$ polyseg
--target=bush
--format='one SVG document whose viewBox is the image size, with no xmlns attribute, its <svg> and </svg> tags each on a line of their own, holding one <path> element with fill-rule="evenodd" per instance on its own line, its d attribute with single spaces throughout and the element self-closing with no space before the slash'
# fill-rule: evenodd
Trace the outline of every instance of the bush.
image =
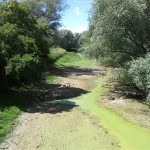
<svg viewBox="0 0 150 150">
<path fill-rule="evenodd" d="M 37 73 L 44 71 L 45 61 L 43 60 L 39 57 L 37 56 L 36 58 L 34 55 L 30 54 L 26 54 L 24 55 L 22 56 L 24 57 L 19 57 L 21 56 L 17 55 L 10 59 L 7 66 L 6 67 L 6 75 L 12 79 L 16 80 L 20 80 L 24 82 L 30 81 L 31 80 L 36 79 L 41 76 Z"/>
<path fill-rule="evenodd" d="M 49 50 L 51 51 L 50 52 L 49 56 L 50 60 L 55 61 L 57 60 L 65 54 L 66 54 L 67 51 L 65 49 L 59 48 L 53 48 Z"/>
<path fill-rule="evenodd" d="M 122 68 L 117 75 L 117 79 L 120 84 L 124 85 L 128 85 L 132 86 L 134 83 L 133 84 L 133 79 L 131 75 L 129 74 L 128 69 L 124 69 Z"/>
<path fill-rule="evenodd" d="M 23 2 L 19 3 L 15 1 L 9 1 L 5 3 L 0 3 L 0 19 L 1 17 L 0 26 L 0 77 L 1 75 L 3 81 L 3 85 L 0 85 L 1 89 L 5 87 L 5 85 L 10 86 L 13 81 L 14 84 L 17 80 L 17 83 L 28 81 L 37 77 L 39 77 L 46 67 L 46 61 L 48 53 L 48 46 L 46 38 L 48 34 L 48 29 L 49 29 L 48 25 L 47 25 L 43 23 L 38 23 L 36 18 L 29 6 L 26 2 Z"/>
<path fill-rule="evenodd" d="M 142 57 L 136 60 L 134 60 L 131 62 L 129 72 L 130 74 L 133 78 L 133 80 L 137 87 L 141 90 L 145 91 L 147 93 L 149 92 L 150 86 L 150 54 L 149 54 L 144 58 L 142 58 Z"/>
<path fill-rule="evenodd" d="M 100 61 L 101 64 L 107 67 L 116 67 L 117 64 L 117 60 L 115 58 L 109 57 L 105 57 L 107 58 L 101 58 Z"/>
</svg>

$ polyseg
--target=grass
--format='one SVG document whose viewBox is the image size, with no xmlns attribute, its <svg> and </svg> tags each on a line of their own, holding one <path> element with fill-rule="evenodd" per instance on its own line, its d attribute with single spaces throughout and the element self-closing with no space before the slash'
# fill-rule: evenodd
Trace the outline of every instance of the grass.
<svg viewBox="0 0 150 150">
<path fill-rule="evenodd" d="M 24 86 L 16 88 L 15 87 L 10 95 L 10 93 L 7 95 L 0 95 L 0 143 L 4 140 L 7 134 L 11 132 L 14 126 L 13 125 L 15 121 L 15 120 L 21 112 L 26 110 L 28 107 L 32 105 L 33 101 L 34 99 L 35 101 L 35 96 L 43 97 L 44 93 L 43 94 L 43 90 L 40 89 L 40 85 L 38 86 L 25 86 L 24 84 Z M 63 49 L 59 48 L 54 48 L 56 49 L 52 49 L 50 54 L 49 55 L 49 56 L 52 61 L 55 61 L 64 55 L 67 52 Z M 47 75 L 46 79 L 48 83 L 47 84 L 51 83 L 52 84 L 57 82 L 58 78 L 57 76 L 52 74 L 53 75 Z M 43 83 L 38 83 L 41 84 Z M 38 84 L 37 82 L 36 84 Z"/>
<path fill-rule="evenodd" d="M 93 117 L 102 125 L 102 129 L 104 126 L 109 133 L 106 137 L 106 134 L 102 135 L 101 133 L 100 136 L 101 140 L 104 141 L 103 146 L 106 147 L 108 142 L 116 143 L 119 142 L 120 149 L 125 150 L 148 150 L 150 146 L 150 131 L 147 129 L 140 127 L 140 126 L 129 122 L 115 112 L 110 109 L 108 109 L 103 105 L 102 100 L 104 96 L 110 89 L 107 87 L 102 86 L 106 84 L 110 76 L 110 71 L 109 71 L 107 76 L 101 78 L 96 80 L 96 87 L 89 93 L 80 97 L 77 99 L 73 99 L 69 100 L 72 102 L 72 101 L 76 103 L 82 110 L 86 110 L 90 115 L 93 119 Z M 9 96 L 9 102 L 6 106 L 0 108 L 0 142 L 4 140 L 6 134 L 10 132 L 12 130 L 13 126 L 14 120 L 20 113 L 23 108 L 24 107 L 19 104 L 24 104 L 20 101 L 23 100 L 23 94 L 19 97 L 13 96 L 12 100 L 17 99 L 17 103 L 13 104 L 15 103 L 10 104 L 8 104 L 11 103 L 11 99 Z M 77 66 L 84 67 L 96 68 L 96 63 L 93 62 L 77 54 L 71 53 L 67 53 L 57 60 L 55 64 L 58 67 L 73 67 Z M 67 139 L 67 141 L 71 138 L 72 141 L 75 141 L 73 137 L 75 137 L 77 139 L 80 137 L 81 133 L 86 135 L 88 138 L 87 142 L 86 140 L 87 138 L 84 139 L 87 144 L 86 147 L 92 147 L 92 142 L 90 138 L 88 137 L 93 137 L 92 133 L 97 133 L 97 130 L 92 129 L 93 131 L 91 134 L 91 126 L 87 125 L 80 129 L 77 129 L 81 132 L 77 133 L 79 134 L 75 133 L 72 137 L 72 132 L 69 132 L 70 136 L 64 139 Z M 47 80 L 52 81 L 52 82 L 56 80 L 57 80 L 57 76 L 53 75 L 47 77 Z M 108 149 L 119 148 L 115 146 L 113 147 L 108 148 Z M 2 97 L 1 100 L 6 101 L 5 97 Z M 62 139 L 62 137 L 58 135 L 58 138 Z M 114 136 L 109 136 L 109 142 L 108 139 L 108 135 L 112 135 Z M 63 131 L 61 135 L 64 135 Z M 77 141 L 82 141 L 81 139 Z M 98 140 L 100 139 L 97 136 Z M 84 149 L 84 144 L 83 147 Z"/>
<path fill-rule="evenodd" d="M 52 84 L 53 83 L 57 83 L 58 79 L 58 76 L 54 74 L 51 74 L 46 77 L 47 82 Z"/>
<path fill-rule="evenodd" d="M 32 85 L 22 85 L 21 87 L 13 88 L 11 92 L 6 95 L 0 95 L 0 143 L 3 142 L 7 134 L 11 132 L 13 130 L 14 124 L 14 123 L 16 119 L 22 111 L 26 111 L 26 109 L 30 106 L 32 106 L 33 102 L 37 100 L 37 96 L 41 98 L 44 98 L 45 96 L 44 89 L 43 91 L 44 86 L 47 86 L 51 84 L 56 84 L 58 79 L 58 76 L 54 75 L 47 75 L 46 80 L 48 82 L 39 82 L 39 81 Z"/>
<path fill-rule="evenodd" d="M 150 117 L 149 119 L 150 113 L 150 109 L 149 105 L 145 104 L 145 101 L 141 100 L 139 100 L 128 98 L 123 98 L 119 96 L 117 96 L 119 95 L 110 91 L 114 91 L 114 87 L 113 85 L 110 89 L 109 95 L 108 93 L 106 96 L 107 97 L 116 97 L 118 101 L 121 100 L 120 103 L 116 103 L 114 100 L 113 104 L 111 100 L 106 100 L 106 99 L 102 102 L 105 107 L 114 111 L 120 115 L 122 117 L 128 121 L 135 124 L 139 125 L 143 127 L 148 128 L 150 129 Z M 128 91 L 129 91 L 129 87 L 120 86 L 120 85 L 115 85 L 115 91 L 117 86 L 117 89 L 121 90 L 126 89 Z"/>
<path fill-rule="evenodd" d="M 92 68 L 96 68 L 97 66 L 95 62 L 84 57 L 79 55 L 80 54 L 69 52 L 67 53 L 62 57 L 56 61 L 55 66 L 60 68 L 63 67 L 81 67 Z"/>
<path fill-rule="evenodd" d="M 14 126 L 15 119 L 18 117 L 21 112 L 26 110 L 29 107 L 27 106 L 31 106 L 32 100 L 32 99 L 27 96 L 27 92 L 23 89 L 18 89 L 15 91 L 10 91 L 12 92 L 6 95 L 0 95 L 0 143 L 3 142 L 7 134 L 11 132 Z"/>
<path fill-rule="evenodd" d="M 0 109 L 0 142 L 2 142 L 5 138 L 6 134 L 7 134 L 12 130 L 14 121 L 18 116 L 21 112 L 21 111 L 18 107 L 14 106 L 9 106 L 11 107 L 1 108 Z"/>
<path fill-rule="evenodd" d="M 27 108 L 31 106 L 36 99 L 35 100 L 35 95 L 39 95 L 43 94 L 39 87 L 23 85 L 20 87 L 15 87 L 11 89 L 10 93 L 9 93 L 6 95 L 0 95 L 0 143 L 4 141 L 7 134 L 11 132 L 12 131 L 14 127 L 14 123 L 16 119 L 22 111 L 26 111 Z"/>
<path fill-rule="evenodd" d="M 106 98 L 103 102 L 103 105 L 119 114 L 122 117 L 128 121 L 135 124 L 139 125 L 143 127 L 148 128 L 150 129 L 150 108 L 148 104 L 147 105 L 145 101 L 142 97 L 138 97 L 138 99 L 136 99 L 136 97 L 129 96 L 131 97 L 126 96 L 124 99 L 122 94 L 115 93 L 112 91 L 128 91 L 130 92 L 135 91 L 134 87 L 128 85 L 120 84 L 120 81 L 112 84 L 111 85 L 109 80 L 108 82 L 109 86 L 109 92 L 106 96 Z M 115 76 L 110 77 L 111 81 L 116 81 L 117 78 L 116 77 L 117 72 L 115 69 L 115 73 L 113 69 L 112 74 Z M 108 100 L 107 97 L 109 97 L 109 99 L 113 98 L 117 98 L 117 102 L 110 100 Z M 123 79 L 124 81 L 123 83 L 126 83 L 126 79 L 129 82 L 128 77 Z"/>
</svg>

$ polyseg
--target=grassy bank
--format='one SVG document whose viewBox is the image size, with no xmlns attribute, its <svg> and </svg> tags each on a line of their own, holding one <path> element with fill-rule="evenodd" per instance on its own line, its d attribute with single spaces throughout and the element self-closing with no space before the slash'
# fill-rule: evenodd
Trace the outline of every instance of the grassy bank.
<svg viewBox="0 0 150 150">
<path fill-rule="evenodd" d="M 13 130 L 15 121 L 17 117 L 21 114 L 22 111 L 26 111 L 26 110 L 30 105 L 31 107 L 32 101 L 32 97 L 29 97 L 28 91 L 25 90 L 28 90 L 23 87 L 18 88 L 12 89 L 12 91 L 6 95 L 0 95 L 0 143 L 4 140 L 7 134 Z"/>
<path fill-rule="evenodd" d="M 11 131 L 13 127 L 14 121 L 18 116 L 21 112 L 21 111 L 18 107 L 14 106 L 9 106 L 11 107 L 1 108 L 0 109 L 0 141 L 1 143 L 4 139 L 6 134 L 7 134 Z"/>
<path fill-rule="evenodd" d="M 0 95 L 0 143 L 5 139 L 6 135 L 12 131 L 13 130 L 15 121 L 21 112 L 26 111 L 27 108 L 32 105 L 33 101 L 35 101 L 39 96 L 41 99 L 44 94 L 42 89 L 40 88 L 44 86 L 42 82 L 41 84 L 40 81 L 37 81 L 36 84 L 30 85 L 29 86 L 23 85 L 20 87 L 16 87 L 11 90 L 10 93 L 4 95 Z M 66 52 L 65 50 L 58 48 L 56 49 L 52 49 L 50 54 L 49 55 L 49 56 L 52 61 L 56 61 L 57 60 L 65 54 Z M 46 74 L 46 78 L 45 76 L 46 82 L 44 83 L 48 84 L 52 84 L 55 83 L 58 79 L 58 77 L 56 75 L 52 74 Z"/>
<path fill-rule="evenodd" d="M 69 52 L 67 53 L 62 57 L 55 62 L 55 66 L 60 68 L 63 67 L 82 67 L 91 68 L 95 68 L 97 67 L 96 62 L 93 61 L 88 59 L 83 56 L 80 55 L 76 53 Z"/>
</svg>

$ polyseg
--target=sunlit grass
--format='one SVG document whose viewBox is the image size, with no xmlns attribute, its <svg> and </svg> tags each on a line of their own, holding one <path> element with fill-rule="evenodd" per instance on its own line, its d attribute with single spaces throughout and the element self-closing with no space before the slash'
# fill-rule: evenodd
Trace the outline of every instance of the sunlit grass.
<svg viewBox="0 0 150 150">
<path fill-rule="evenodd" d="M 18 116 L 21 112 L 19 108 L 14 106 L 10 106 L 12 107 L 0 108 L 0 142 L 2 142 L 5 138 L 6 134 L 10 132 L 12 130 L 14 121 Z"/>
<path fill-rule="evenodd" d="M 29 99 L 28 93 L 29 93 L 26 88 L 22 87 L 15 88 L 10 92 L 14 94 L 10 94 L 10 93 L 6 95 L 0 95 L 0 143 L 4 140 L 7 134 L 11 132 L 14 127 L 14 123 L 16 119 L 22 111 L 25 111 L 28 107 L 32 105 L 32 100 L 31 96 Z"/>
<path fill-rule="evenodd" d="M 95 62 L 92 60 L 90 60 L 84 57 L 85 56 L 80 56 L 79 54 L 75 53 L 67 52 L 69 53 L 67 53 L 62 57 L 56 61 L 55 66 L 60 67 L 60 68 L 63 67 L 82 67 L 91 68 L 95 68 L 97 67 L 96 62 Z"/>
<path fill-rule="evenodd" d="M 48 75 L 46 79 L 48 83 L 52 83 L 50 84 L 54 83 L 57 83 L 58 81 L 58 76 L 53 74 L 49 75 Z"/>
</svg>

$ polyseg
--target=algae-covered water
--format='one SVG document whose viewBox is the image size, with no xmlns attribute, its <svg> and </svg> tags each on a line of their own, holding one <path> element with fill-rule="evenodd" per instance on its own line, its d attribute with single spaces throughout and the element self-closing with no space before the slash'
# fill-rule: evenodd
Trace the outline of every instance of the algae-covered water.
<svg viewBox="0 0 150 150">
<path fill-rule="evenodd" d="M 78 99 L 71 100 L 74 101 L 81 109 L 86 110 L 87 110 L 91 116 L 97 119 L 101 125 L 109 131 L 109 133 L 116 137 L 116 138 L 119 142 L 120 149 L 125 150 L 149 150 L 150 148 L 150 131 L 139 126 L 128 122 L 125 120 L 120 116 L 114 112 L 103 107 L 100 102 L 104 93 L 107 92 L 107 89 L 101 86 L 107 81 L 107 76 L 95 81 L 97 82 L 97 86 L 88 94 L 85 95 L 81 97 L 77 100 Z"/>
</svg>

